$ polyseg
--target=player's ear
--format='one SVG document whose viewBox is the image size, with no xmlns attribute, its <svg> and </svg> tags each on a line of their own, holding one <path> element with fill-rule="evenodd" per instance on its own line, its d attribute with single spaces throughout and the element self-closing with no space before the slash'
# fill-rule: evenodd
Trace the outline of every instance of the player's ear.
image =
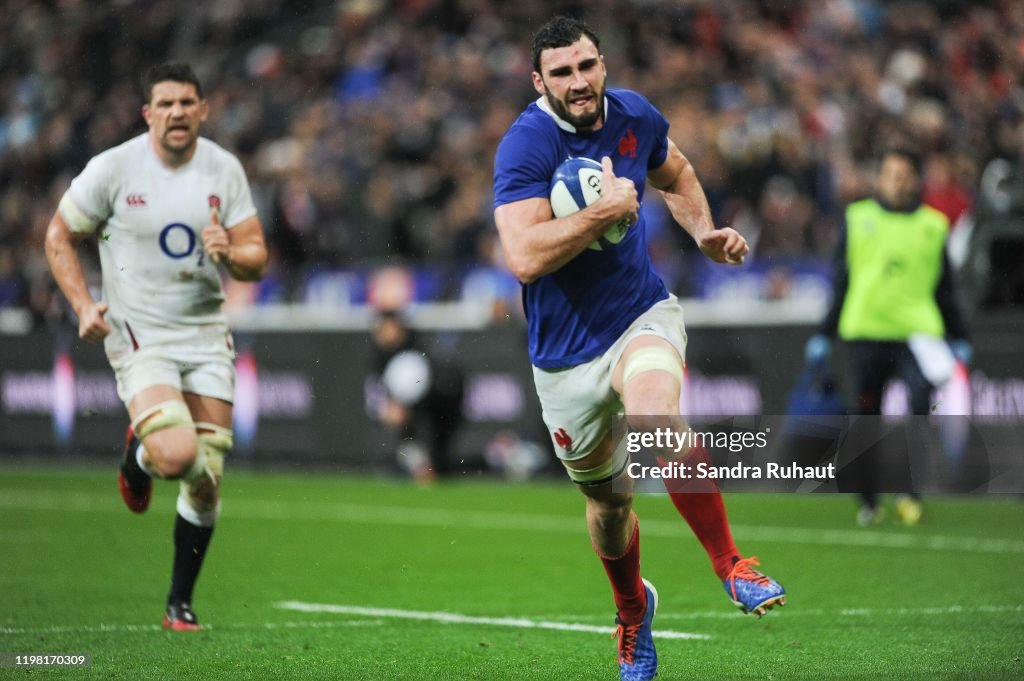
<svg viewBox="0 0 1024 681">
<path fill-rule="evenodd" d="M 533 71 L 532 74 L 532 80 L 536 91 L 541 95 L 546 95 L 546 88 L 542 77 L 540 73 Z"/>
<path fill-rule="evenodd" d="M 141 109 L 142 116 L 148 127 L 151 123 L 152 113 L 148 103 L 142 106 Z"/>
<path fill-rule="evenodd" d="M 207 99 L 201 99 L 199 103 L 200 111 L 200 121 L 205 122 L 209 114 L 209 104 Z"/>
</svg>

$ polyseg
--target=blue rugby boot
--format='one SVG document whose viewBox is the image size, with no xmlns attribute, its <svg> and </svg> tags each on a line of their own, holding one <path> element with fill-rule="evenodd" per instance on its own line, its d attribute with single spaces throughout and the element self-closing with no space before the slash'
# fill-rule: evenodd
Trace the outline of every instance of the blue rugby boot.
<svg viewBox="0 0 1024 681">
<path fill-rule="evenodd" d="M 775 605 L 784 606 L 786 593 L 782 585 L 752 567 L 760 564 L 756 557 L 735 560 L 732 570 L 723 583 L 724 587 L 732 602 L 745 613 L 753 613 L 758 619 Z"/>
<path fill-rule="evenodd" d="M 646 588 L 647 606 L 642 620 L 638 624 L 626 625 L 616 616 L 617 630 L 612 636 L 618 638 L 618 655 L 621 681 L 649 681 L 657 675 L 658 662 L 652 634 L 652 623 L 658 603 L 658 593 L 651 583 L 644 578 L 643 582 Z"/>
</svg>

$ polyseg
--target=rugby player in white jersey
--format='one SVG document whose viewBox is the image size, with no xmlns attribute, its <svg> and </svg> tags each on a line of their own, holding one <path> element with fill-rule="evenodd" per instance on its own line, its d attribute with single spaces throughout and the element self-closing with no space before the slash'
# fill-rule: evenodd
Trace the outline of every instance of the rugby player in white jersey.
<svg viewBox="0 0 1024 681">
<path fill-rule="evenodd" d="M 265 270 L 267 255 L 262 229 L 242 166 L 234 156 L 198 133 L 209 112 L 198 78 L 187 64 L 170 63 L 152 67 L 145 78 L 142 112 L 149 131 L 94 157 L 71 183 L 49 225 L 45 242 L 46 254 L 55 279 L 78 317 L 80 338 L 90 342 L 104 341 L 105 351 L 116 376 L 118 394 L 127 406 L 131 422 L 118 480 L 122 498 L 132 512 L 143 513 L 150 503 L 153 477 L 179 481 L 172 578 L 163 627 L 179 631 L 200 629 L 190 600 L 220 510 L 219 489 L 225 456 L 232 446 L 232 407 L 235 379 L 233 342 L 221 307 L 224 300 L 220 271 L 240 281 L 258 281 Z M 94 232 L 98 236 L 103 292 L 97 301 L 89 291 L 76 247 Z"/>
</svg>

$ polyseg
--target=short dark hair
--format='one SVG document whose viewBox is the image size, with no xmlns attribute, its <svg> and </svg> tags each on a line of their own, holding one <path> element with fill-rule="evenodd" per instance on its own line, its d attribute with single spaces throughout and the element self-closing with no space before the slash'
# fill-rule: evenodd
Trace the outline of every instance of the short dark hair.
<svg viewBox="0 0 1024 681">
<path fill-rule="evenodd" d="M 902 145 L 888 147 L 882 155 L 883 160 L 889 156 L 897 156 L 907 161 L 914 169 L 918 176 L 922 175 L 924 167 L 924 159 L 920 152 L 910 146 Z"/>
<path fill-rule="evenodd" d="M 153 87 L 158 83 L 168 81 L 183 83 L 188 83 L 193 85 L 199 98 L 203 99 L 203 92 L 199 79 L 189 64 L 181 62 L 168 62 L 152 66 L 147 72 L 143 82 L 143 91 L 147 104 L 152 98 Z"/>
<path fill-rule="evenodd" d="M 600 49 L 600 42 L 598 37 L 584 21 L 574 18 L 562 16 L 556 16 L 544 24 L 536 33 L 533 39 L 532 48 L 533 70 L 540 73 L 540 60 L 541 52 L 546 49 L 570 46 L 584 36 L 591 40 L 598 49 Z"/>
</svg>

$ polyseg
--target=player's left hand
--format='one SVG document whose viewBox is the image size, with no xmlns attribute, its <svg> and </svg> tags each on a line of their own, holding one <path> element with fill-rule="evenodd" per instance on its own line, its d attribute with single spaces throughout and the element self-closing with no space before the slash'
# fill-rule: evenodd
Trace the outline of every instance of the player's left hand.
<svg viewBox="0 0 1024 681">
<path fill-rule="evenodd" d="M 204 249 L 213 262 L 218 263 L 226 262 L 228 260 L 229 242 L 227 231 L 220 223 L 218 210 L 215 207 L 211 212 L 211 223 L 204 227 L 201 234 Z"/>
<path fill-rule="evenodd" d="M 699 247 L 706 256 L 715 262 L 735 265 L 742 264 L 746 254 L 750 251 L 745 238 L 735 230 L 729 227 L 710 231 L 699 241 Z"/>
</svg>

